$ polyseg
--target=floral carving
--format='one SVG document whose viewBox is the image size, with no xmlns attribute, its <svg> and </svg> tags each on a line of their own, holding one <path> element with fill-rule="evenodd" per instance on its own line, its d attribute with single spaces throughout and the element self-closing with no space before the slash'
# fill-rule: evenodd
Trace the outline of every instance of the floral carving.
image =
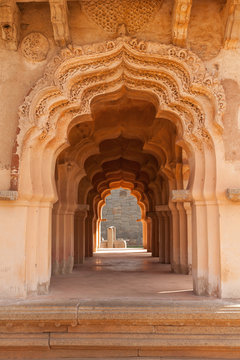
<svg viewBox="0 0 240 360">
<path fill-rule="evenodd" d="M 35 32 L 28 34 L 22 41 L 21 46 L 21 50 L 24 56 L 28 61 L 33 62 L 40 62 L 46 59 L 47 54 L 49 49 L 49 44 L 47 38 L 43 35 L 40 33 Z"/>
</svg>

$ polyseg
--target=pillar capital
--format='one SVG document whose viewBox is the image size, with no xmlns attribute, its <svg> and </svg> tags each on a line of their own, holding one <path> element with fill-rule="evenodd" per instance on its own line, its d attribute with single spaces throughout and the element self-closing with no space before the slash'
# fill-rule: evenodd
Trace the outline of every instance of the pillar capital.
<svg viewBox="0 0 240 360">
<path fill-rule="evenodd" d="M 186 46 L 188 27 L 190 19 L 190 16 L 192 4 L 192 0 L 175 0 L 174 3 L 173 15 L 172 26 L 172 38 L 173 44 L 179 46 L 184 47 Z"/>
<path fill-rule="evenodd" d="M 54 39 L 57 45 L 62 47 L 67 46 L 70 42 L 70 37 L 68 21 L 68 12 L 67 1 L 65 0 L 50 0 L 49 3 L 50 4 L 51 18 L 52 25 L 53 27 Z"/>
<path fill-rule="evenodd" d="M 226 191 L 226 196 L 228 200 L 235 202 L 240 202 L 240 188 L 233 188 L 235 189 L 228 188 Z"/>
<path fill-rule="evenodd" d="M 170 209 L 168 205 L 156 205 L 155 207 L 155 211 L 158 212 L 165 212 L 170 211 Z"/>
<path fill-rule="evenodd" d="M 16 1 L 12 0 L 3 0 L 5 1 L 0 1 L 0 21 L 1 33 L 1 37 L 4 42 L 6 49 L 11 50 L 17 50 L 19 41 L 19 27 L 20 29 L 19 14 L 20 14 Z"/>
<path fill-rule="evenodd" d="M 80 218 L 81 217 L 83 218 L 87 216 L 87 213 L 89 209 L 89 205 L 85 204 L 78 204 L 76 208 L 76 216 Z"/>
<path fill-rule="evenodd" d="M 192 200 L 192 195 L 190 190 L 180 189 L 182 190 L 172 190 L 172 202 L 176 202 L 174 203 L 181 202 L 191 202 Z"/>
<path fill-rule="evenodd" d="M 76 211 L 80 212 L 81 211 L 85 212 L 89 211 L 89 205 L 87 204 L 77 204 Z"/>
<path fill-rule="evenodd" d="M 224 44 L 224 48 L 227 49 L 235 49 L 239 47 L 240 35 L 239 24 L 240 26 L 240 1 L 238 0 L 227 0 L 225 8 L 225 25 Z"/>
</svg>

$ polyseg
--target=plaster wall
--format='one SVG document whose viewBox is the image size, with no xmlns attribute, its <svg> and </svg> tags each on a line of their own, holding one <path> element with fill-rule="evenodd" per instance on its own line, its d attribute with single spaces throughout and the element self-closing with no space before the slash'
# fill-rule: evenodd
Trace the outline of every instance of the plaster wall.
<svg viewBox="0 0 240 360">
<path fill-rule="evenodd" d="M 41 76 L 48 61 L 57 50 L 56 44 L 54 44 L 49 5 L 44 3 L 23 3 L 19 4 L 21 31 L 20 41 L 28 34 L 32 32 L 40 32 L 48 38 L 50 48 L 46 60 L 36 63 L 31 63 L 22 56 L 20 45 L 17 51 L 10 51 L 4 50 L 3 40 L 0 40 L 0 121 L 0 189 L 9 189 L 9 171 L 11 160 L 11 153 L 16 133 L 18 118 L 18 108 L 22 103 L 24 98 L 34 84 Z M 240 77 L 239 73 L 240 61 L 239 50 L 221 50 L 223 38 L 223 11 L 224 1 L 211 0 L 213 1 L 200 0 L 193 3 L 188 33 L 188 42 L 187 46 L 205 61 L 207 67 L 220 78 L 225 88 L 227 99 L 227 109 L 224 119 L 224 134 L 226 158 L 230 160 L 240 159 L 240 145 L 237 139 L 240 131 L 238 121 L 240 100 L 237 94 L 240 84 Z M 69 2 L 69 26 L 73 43 L 79 45 L 111 39 L 115 36 L 107 32 L 94 22 L 86 13 L 79 2 Z M 152 21 L 144 25 L 143 29 L 137 32 L 136 36 L 141 39 L 158 41 L 167 44 L 171 42 L 171 21 L 173 0 L 165 0 L 154 16 Z"/>
<path fill-rule="evenodd" d="M 6 203 L 1 203 L 0 210 L 1 227 L 0 232 L 1 236 L 0 243 L 1 247 L 0 256 L 0 273 L 1 297 L 17 297 L 26 295 L 25 282 L 26 240 L 26 228 L 27 208 L 17 206 L 13 207 Z"/>
<path fill-rule="evenodd" d="M 11 161 L 11 154 L 18 123 L 18 108 L 34 84 L 42 75 L 48 61 L 58 49 L 54 42 L 50 14 L 49 4 L 41 3 L 20 3 L 19 7 L 20 11 L 20 45 L 17 51 L 4 50 L 4 42 L 0 40 L 0 123 L 0 189 L 9 189 L 9 172 Z M 224 118 L 224 137 L 226 156 L 226 160 L 240 160 L 240 145 L 238 140 L 239 132 L 239 110 L 240 100 L 238 95 L 240 83 L 240 77 L 239 73 L 240 61 L 239 50 L 222 50 L 223 36 L 223 11 L 224 1 L 211 0 L 213 1 L 200 0 L 193 2 L 191 17 L 189 25 L 187 46 L 205 61 L 206 67 L 220 79 L 226 92 L 227 102 L 227 108 Z M 79 2 L 69 2 L 69 26 L 73 44 L 80 45 L 114 38 L 116 35 L 107 32 L 93 21 L 84 10 Z M 173 0 L 165 0 L 149 23 L 144 25 L 142 29 L 135 34 L 139 39 L 157 41 L 168 44 L 171 42 L 171 21 Z M 39 32 L 46 36 L 49 42 L 49 50 L 45 61 L 31 63 L 22 55 L 21 42 L 26 35 L 33 32 Z"/>
<path fill-rule="evenodd" d="M 240 298 L 239 279 L 240 275 L 239 264 L 240 253 L 239 242 L 239 235 L 237 237 L 236 234 L 239 234 L 239 225 L 240 211 L 239 205 L 235 204 L 227 204 L 220 206 L 220 228 L 221 240 L 220 244 L 221 258 L 221 278 L 222 282 L 221 295 L 224 298 L 229 297 L 229 293 L 234 298 Z"/>
</svg>

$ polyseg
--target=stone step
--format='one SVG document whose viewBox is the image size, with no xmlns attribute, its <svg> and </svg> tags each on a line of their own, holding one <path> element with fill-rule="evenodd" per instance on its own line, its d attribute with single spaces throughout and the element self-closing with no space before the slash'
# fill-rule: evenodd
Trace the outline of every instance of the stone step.
<svg viewBox="0 0 240 360">
<path fill-rule="evenodd" d="M 79 359 L 142 359 L 240 359 L 240 311 L 238 307 L 220 304 L 212 307 L 208 305 L 194 302 L 193 304 L 163 303 L 159 306 L 82 306 L 75 304 L 50 305 L 46 304 L 30 304 L 1 307 L 0 316 L 0 359 Z"/>
</svg>

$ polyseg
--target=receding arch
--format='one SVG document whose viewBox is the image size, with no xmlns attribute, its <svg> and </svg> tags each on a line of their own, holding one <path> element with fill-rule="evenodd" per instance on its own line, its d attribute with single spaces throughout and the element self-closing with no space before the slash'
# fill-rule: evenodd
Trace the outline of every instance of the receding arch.
<svg viewBox="0 0 240 360">
<path fill-rule="evenodd" d="M 25 100 L 19 111 L 19 127 L 12 159 L 12 190 L 17 189 L 19 193 L 19 200 L 31 202 L 32 206 L 39 210 L 37 214 L 29 212 L 28 222 L 38 222 L 38 230 L 32 241 L 33 246 L 38 247 L 44 233 L 45 240 L 42 249 L 48 260 L 42 267 L 41 276 L 38 268 L 31 269 L 32 261 L 27 257 L 27 291 L 35 291 L 44 284 L 48 288 L 50 276 L 49 245 L 51 238 L 50 224 L 51 220 L 50 212 L 52 204 L 57 200 L 54 177 L 55 163 L 60 153 L 69 146 L 68 136 L 75 125 L 88 124 L 82 132 L 82 141 L 84 145 L 80 150 L 82 162 L 76 167 L 68 162 L 67 151 L 60 167 L 63 174 L 71 169 L 71 181 L 66 185 L 66 191 L 72 199 L 63 210 L 71 216 L 79 205 L 76 201 L 80 181 L 86 174 L 84 167 L 85 160 L 90 154 L 95 155 L 99 150 L 90 143 L 94 124 L 92 106 L 104 100 L 116 101 L 125 95 L 143 101 L 147 100 L 155 109 L 156 125 L 163 119 L 173 124 L 176 129 L 175 143 L 187 153 L 190 171 L 189 189 L 192 197 L 193 257 L 193 267 L 194 287 L 196 294 L 214 294 L 219 292 L 220 284 L 220 272 L 219 257 L 215 257 L 219 250 L 219 240 L 217 232 L 206 220 L 209 210 L 216 219 L 218 215 L 218 205 L 216 201 L 217 183 L 217 166 L 214 146 L 223 147 L 221 136 L 221 119 L 224 109 L 224 92 L 218 81 L 209 75 L 200 59 L 190 51 L 150 42 L 142 42 L 129 38 L 120 38 L 113 41 L 70 49 L 64 49 L 50 62 L 44 75 L 37 83 Z M 160 139 L 156 137 L 144 143 L 143 153 L 161 159 L 160 177 L 168 183 L 168 205 L 166 191 L 161 206 L 169 205 L 174 229 L 179 229 L 178 213 L 183 211 L 182 203 L 175 204 L 170 197 L 172 190 L 181 190 L 180 183 L 172 176 L 174 164 Z M 144 191 L 140 191 L 143 179 L 133 191 L 138 191 L 149 215 L 153 217 L 151 205 L 154 194 L 154 186 L 152 187 L 147 200 Z M 94 212 L 91 216 L 96 217 L 100 198 L 90 190 L 87 194 L 94 199 Z M 214 237 L 214 247 L 209 246 L 209 237 Z M 76 143 L 74 159 L 79 157 L 79 151 Z M 180 262 L 174 258 L 176 270 Z M 72 268 L 72 258 L 66 267 Z M 219 260 L 211 262 L 212 257 Z M 71 193 L 68 187 L 71 182 Z"/>
</svg>

